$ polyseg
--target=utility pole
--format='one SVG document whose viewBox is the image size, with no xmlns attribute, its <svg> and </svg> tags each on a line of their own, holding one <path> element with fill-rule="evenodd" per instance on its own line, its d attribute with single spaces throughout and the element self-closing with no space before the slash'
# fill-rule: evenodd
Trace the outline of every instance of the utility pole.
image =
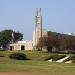
<svg viewBox="0 0 75 75">
<path fill-rule="evenodd" d="M 11 40 L 13 45 L 14 41 L 14 32 L 13 30 L 11 36 L 12 34 L 12 40 Z"/>
</svg>

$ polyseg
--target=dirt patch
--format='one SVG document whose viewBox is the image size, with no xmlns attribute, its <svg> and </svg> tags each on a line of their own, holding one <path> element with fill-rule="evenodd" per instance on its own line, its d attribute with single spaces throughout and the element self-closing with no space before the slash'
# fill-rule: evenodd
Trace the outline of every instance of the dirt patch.
<svg viewBox="0 0 75 75">
<path fill-rule="evenodd" d="M 48 75 L 50 74 L 43 73 L 39 73 L 27 72 L 0 72 L 0 75 Z"/>
</svg>

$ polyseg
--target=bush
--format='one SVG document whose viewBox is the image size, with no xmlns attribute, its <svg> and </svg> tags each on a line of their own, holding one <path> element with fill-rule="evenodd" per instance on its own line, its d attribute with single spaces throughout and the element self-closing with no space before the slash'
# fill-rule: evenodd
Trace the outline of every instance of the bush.
<svg viewBox="0 0 75 75">
<path fill-rule="evenodd" d="M 27 60 L 26 55 L 23 53 L 13 53 L 15 54 L 11 54 L 9 57 L 13 59 L 20 60 Z"/>
</svg>

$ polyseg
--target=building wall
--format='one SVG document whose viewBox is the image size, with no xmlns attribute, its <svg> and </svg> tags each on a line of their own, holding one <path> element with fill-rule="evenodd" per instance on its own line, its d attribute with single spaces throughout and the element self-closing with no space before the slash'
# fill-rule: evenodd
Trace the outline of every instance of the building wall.
<svg viewBox="0 0 75 75">
<path fill-rule="evenodd" d="M 40 37 L 40 33 L 38 35 L 36 35 L 36 33 L 35 33 L 36 31 L 35 30 L 33 31 L 33 47 L 36 46 L 39 40 Z M 42 29 L 42 37 L 47 36 L 47 30 L 44 29 Z M 38 38 L 36 38 L 37 36 Z M 38 36 L 39 36 L 39 37 Z M 37 43 L 36 42 L 37 42 Z"/>
<path fill-rule="evenodd" d="M 32 50 L 33 48 L 33 42 L 31 41 L 27 41 L 25 45 L 25 50 Z"/>
<path fill-rule="evenodd" d="M 35 29 L 33 32 L 33 46 L 35 46 L 36 42 L 35 43 L 36 37 L 35 39 L 36 34 L 35 36 Z"/>
<path fill-rule="evenodd" d="M 14 50 L 21 50 L 21 45 L 19 44 L 14 44 Z"/>
</svg>

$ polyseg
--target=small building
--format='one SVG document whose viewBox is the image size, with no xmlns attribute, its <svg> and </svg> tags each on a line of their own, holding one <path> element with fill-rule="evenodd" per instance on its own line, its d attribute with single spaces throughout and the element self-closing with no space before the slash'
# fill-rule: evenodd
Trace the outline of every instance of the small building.
<svg viewBox="0 0 75 75">
<path fill-rule="evenodd" d="M 13 51 L 11 50 L 32 50 L 33 46 L 31 39 L 29 42 L 29 40 L 27 41 L 19 41 L 13 44 L 10 44 L 9 49 L 9 50 Z"/>
</svg>

